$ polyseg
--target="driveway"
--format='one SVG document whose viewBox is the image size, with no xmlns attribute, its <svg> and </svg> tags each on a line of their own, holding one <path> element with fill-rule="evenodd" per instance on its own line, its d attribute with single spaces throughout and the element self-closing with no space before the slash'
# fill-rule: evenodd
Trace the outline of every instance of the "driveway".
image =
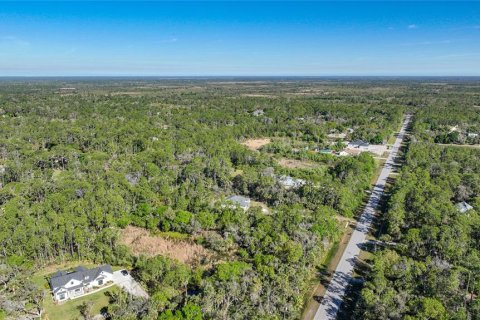
<svg viewBox="0 0 480 320">
<path fill-rule="evenodd" d="M 140 285 L 130 274 L 126 275 L 126 276 L 121 273 L 121 271 L 117 271 L 113 272 L 113 282 L 123 289 L 127 292 L 135 296 L 146 298 L 148 298 L 149 297 L 147 293 Z"/>
<path fill-rule="evenodd" d="M 394 167 L 397 154 L 404 137 L 407 126 L 411 118 L 408 115 L 404 121 L 386 162 L 384 166 L 363 212 L 358 221 L 355 229 L 337 267 L 321 303 L 315 315 L 314 320 L 332 320 L 336 319 L 338 311 L 343 301 L 346 289 L 348 285 L 352 280 L 352 275 L 362 244 L 364 244 L 376 211 L 384 190 L 387 179 Z"/>
</svg>

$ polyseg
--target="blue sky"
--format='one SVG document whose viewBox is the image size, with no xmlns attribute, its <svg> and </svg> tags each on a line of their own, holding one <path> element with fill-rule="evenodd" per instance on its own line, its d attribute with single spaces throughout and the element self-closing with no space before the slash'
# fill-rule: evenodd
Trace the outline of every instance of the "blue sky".
<svg viewBox="0 0 480 320">
<path fill-rule="evenodd" d="M 480 75 L 480 2 L 332 2 L 253 2 L 166 2 L 162 1 L 150 2 L 60 2 L 0 2 L 0 76 L 18 75 L 24 76 L 117 75 L 186 76 L 191 75 L 298 75 L 319 76 L 342 75 Z"/>
</svg>

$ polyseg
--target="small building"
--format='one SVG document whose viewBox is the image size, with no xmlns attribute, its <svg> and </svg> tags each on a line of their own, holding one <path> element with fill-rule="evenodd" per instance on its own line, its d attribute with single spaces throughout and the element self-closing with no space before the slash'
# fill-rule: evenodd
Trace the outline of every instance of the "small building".
<svg viewBox="0 0 480 320">
<path fill-rule="evenodd" d="M 59 271 L 52 275 L 50 280 L 50 284 L 53 296 L 55 301 L 63 301 L 81 296 L 92 290 L 96 287 L 100 287 L 104 285 L 108 282 L 112 281 L 113 275 L 112 267 L 109 265 L 104 265 L 89 269 L 82 266 L 77 267 L 73 272 Z"/>
<path fill-rule="evenodd" d="M 293 178 L 293 177 L 284 175 L 284 176 L 279 177 L 278 181 L 281 185 L 287 189 L 291 189 L 292 188 L 294 189 L 299 188 L 304 185 L 305 185 L 306 181 L 302 179 Z"/>
<path fill-rule="evenodd" d="M 234 195 L 227 198 L 227 201 L 231 202 L 235 207 L 238 206 L 244 210 L 245 211 L 249 209 L 251 200 L 247 197 L 246 197 L 239 195 Z"/>
<path fill-rule="evenodd" d="M 473 209 L 473 207 L 466 202 L 464 200 L 463 202 L 457 203 L 456 206 L 458 210 L 462 213 L 464 213 L 468 211 Z"/>
<path fill-rule="evenodd" d="M 476 138 L 480 135 L 477 133 L 469 133 L 467 134 L 468 138 Z"/>
</svg>

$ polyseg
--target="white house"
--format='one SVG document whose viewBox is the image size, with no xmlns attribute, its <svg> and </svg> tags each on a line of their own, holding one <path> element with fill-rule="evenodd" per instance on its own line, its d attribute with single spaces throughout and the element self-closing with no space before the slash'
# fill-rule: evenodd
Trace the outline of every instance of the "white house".
<svg viewBox="0 0 480 320">
<path fill-rule="evenodd" d="M 464 213 L 468 211 L 473 209 L 473 207 L 466 202 L 464 200 L 463 202 L 457 203 L 456 206 L 458 210 L 462 213 Z"/>
<path fill-rule="evenodd" d="M 468 138 L 476 138 L 480 135 L 477 133 L 469 133 L 467 134 Z"/>
<path fill-rule="evenodd" d="M 50 280 L 50 284 L 55 301 L 63 301 L 83 295 L 92 290 L 96 287 L 100 287 L 104 285 L 108 282 L 112 281 L 113 275 L 112 267 L 109 265 L 104 265 L 90 269 L 80 266 L 78 267 L 72 272 L 59 271 L 52 275 Z"/>
<path fill-rule="evenodd" d="M 304 185 L 305 185 L 306 181 L 302 179 L 293 178 L 293 177 L 284 175 L 279 178 L 278 181 L 284 188 L 288 189 L 292 188 L 294 189 L 299 188 Z"/>
<path fill-rule="evenodd" d="M 238 195 L 234 195 L 227 198 L 227 201 L 231 203 L 233 207 L 236 207 L 237 205 L 245 211 L 249 209 L 251 200 L 249 198 L 242 196 Z"/>
</svg>

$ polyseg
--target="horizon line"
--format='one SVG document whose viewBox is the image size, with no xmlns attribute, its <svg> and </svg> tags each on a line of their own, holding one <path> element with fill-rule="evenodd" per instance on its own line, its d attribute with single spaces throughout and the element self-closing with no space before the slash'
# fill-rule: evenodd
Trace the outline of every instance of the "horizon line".
<svg viewBox="0 0 480 320">
<path fill-rule="evenodd" d="M 414 75 L 416 74 L 408 75 L 354 75 L 297 75 L 234 75 L 236 74 L 228 75 L 144 75 L 138 74 L 140 75 L 0 75 L 0 79 L 11 78 L 480 78 L 480 74 L 478 75 Z"/>
</svg>

